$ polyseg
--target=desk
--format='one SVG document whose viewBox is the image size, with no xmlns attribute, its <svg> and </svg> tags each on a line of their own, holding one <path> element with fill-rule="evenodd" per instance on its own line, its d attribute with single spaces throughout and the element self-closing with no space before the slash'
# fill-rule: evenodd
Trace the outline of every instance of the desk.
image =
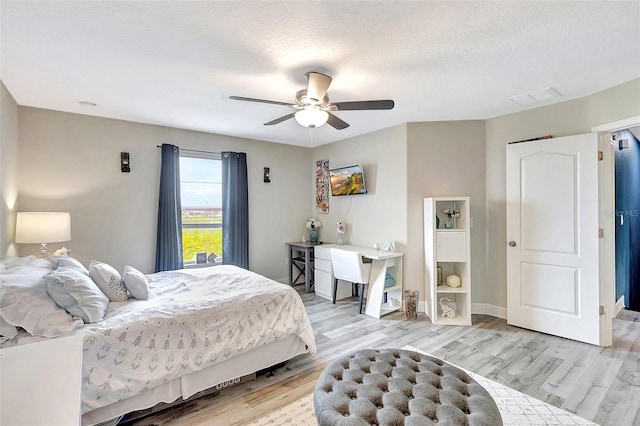
<svg viewBox="0 0 640 426">
<path fill-rule="evenodd" d="M 330 290 L 333 284 L 333 274 L 325 272 L 324 264 L 328 261 L 330 266 L 330 249 L 334 248 L 359 252 L 365 258 L 372 260 L 372 265 L 365 309 L 365 314 L 379 319 L 382 315 L 402 309 L 403 298 L 402 283 L 402 259 L 403 253 L 375 250 L 373 248 L 351 245 L 324 244 L 315 248 L 315 257 L 319 263 L 316 269 L 316 294 L 326 298 L 331 294 Z M 387 273 L 394 277 L 395 287 L 384 288 L 385 280 Z M 387 293 L 387 301 L 383 303 L 384 293 Z M 341 288 L 348 288 L 344 286 L 338 286 L 338 292 Z"/>
<path fill-rule="evenodd" d="M 314 283 L 313 278 L 314 245 L 309 242 L 291 242 L 286 244 L 289 246 L 289 285 L 293 286 L 302 275 L 304 275 L 305 281 L 305 292 L 309 293 L 312 289 Z M 296 268 L 298 273 L 297 277 L 293 280 L 294 267 Z"/>
</svg>

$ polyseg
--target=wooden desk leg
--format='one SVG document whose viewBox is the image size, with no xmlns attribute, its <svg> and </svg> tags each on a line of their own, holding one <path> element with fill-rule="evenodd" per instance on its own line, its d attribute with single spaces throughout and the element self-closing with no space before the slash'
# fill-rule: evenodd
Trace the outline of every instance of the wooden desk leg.
<svg viewBox="0 0 640 426">
<path fill-rule="evenodd" d="M 306 293 L 310 293 L 310 270 L 311 272 L 310 263 L 310 249 L 307 249 L 305 255 L 305 289 Z"/>
<path fill-rule="evenodd" d="M 289 250 L 289 285 L 292 286 L 293 284 L 293 251 L 294 251 L 293 247 L 290 247 Z"/>
</svg>

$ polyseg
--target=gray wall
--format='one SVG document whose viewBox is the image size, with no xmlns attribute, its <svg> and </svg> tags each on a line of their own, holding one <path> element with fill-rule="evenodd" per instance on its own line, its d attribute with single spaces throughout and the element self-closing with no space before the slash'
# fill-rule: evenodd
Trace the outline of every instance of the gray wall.
<svg viewBox="0 0 640 426">
<path fill-rule="evenodd" d="M 423 218 L 423 198 L 433 196 L 469 196 L 471 203 L 470 214 L 474 221 L 471 230 L 471 259 L 472 289 L 471 298 L 474 303 L 484 301 L 483 296 L 487 291 L 485 281 L 485 264 L 486 260 L 485 239 L 485 128 L 484 121 L 456 121 L 445 122 L 409 123 L 408 128 L 407 170 L 408 180 L 408 195 L 407 222 L 409 231 L 406 261 L 406 276 L 411 278 L 407 287 L 420 291 L 420 300 L 425 301 L 425 286 Z"/>
<path fill-rule="evenodd" d="M 18 106 L 4 84 L 0 80 L 0 181 L 2 197 L 2 205 L 0 211 L 0 258 L 17 254 L 16 248 L 13 243 L 15 232 L 15 219 L 18 208 L 18 180 L 17 175 L 18 153 Z"/>
<path fill-rule="evenodd" d="M 250 269 L 277 280 L 284 280 L 287 276 L 285 261 L 287 254 L 285 242 L 299 240 L 313 195 L 306 179 L 299 179 L 309 173 L 311 149 L 137 123 L 24 107 L 19 108 L 20 141 L 18 186 L 20 210 L 70 211 L 72 224 L 72 242 L 49 245 L 52 251 L 64 245 L 72 250 L 72 254 L 84 263 L 97 259 L 110 263 L 120 271 L 127 263 L 146 273 L 154 272 L 160 151 L 158 144 L 171 143 L 183 148 L 212 151 L 242 151 L 247 153 L 250 209 Z M 130 152 L 131 173 L 120 173 L 120 151 Z M 39 248 L 34 245 L 20 245 L 20 255 L 35 254 Z M 271 183 L 262 182 L 263 167 L 271 167 Z"/>
<path fill-rule="evenodd" d="M 508 142 L 548 135 L 557 137 L 578 134 L 589 133 L 593 127 L 622 120 L 640 115 L 640 78 L 632 81 L 586 97 L 557 104 L 491 119 L 486 121 L 486 192 L 487 224 L 486 233 L 487 255 L 487 273 L 493 281 L 486 294 L 476 294 L 480 299 L 494 305 L 506 307 L 506 199 L 506 146 Z"/>
</svg>

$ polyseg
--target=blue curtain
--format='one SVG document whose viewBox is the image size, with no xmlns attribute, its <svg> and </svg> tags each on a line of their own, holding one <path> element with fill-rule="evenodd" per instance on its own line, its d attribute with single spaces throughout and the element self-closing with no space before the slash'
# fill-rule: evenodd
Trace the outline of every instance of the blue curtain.
<svg viewBox="0 0 640 426">
<path fill-rule="evenodd" d="M 182 250 L 181 202 L 180 189 L 180 175 L 179 166 L 180 162 L 179 147 L 168 144 L 162 144 L 162 161 L 161 165 L 159 199 L 155 272 L 183 269 Z"/>
<path fill-rule="evenodd" d="M 246 153 L 221 152 L 222 172 L 222 211 L 223 223 L 222 227 L 223 249 L 223 263 L 234 265 L 247 269 L 249 268 L 248 186 L 247 176 Z"/>
</svg>

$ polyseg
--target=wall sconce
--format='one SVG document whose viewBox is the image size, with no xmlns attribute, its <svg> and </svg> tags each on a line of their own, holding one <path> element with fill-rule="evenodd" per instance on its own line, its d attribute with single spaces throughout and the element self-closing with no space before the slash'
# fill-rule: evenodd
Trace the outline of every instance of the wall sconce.
<svg viewBox="0 0 640 426">
<path fill-rule="evenodd" d="M 270 168 L 268 167 L 264 167 L 264 171 L 263 180 L 265 183 L 270 183 Z"/>
<path fill-rule="evenodd" d="M 620 139 L 618 142 L 618 149 L 621 150 L 629 148 L 629 143 L 628 139 Z"/>
<path fill-rule="evenodd" d="M 130 172 L 130 156 L 128 152 L 121 152 L 121 172 L 126 173 Z"/>
</svg>

